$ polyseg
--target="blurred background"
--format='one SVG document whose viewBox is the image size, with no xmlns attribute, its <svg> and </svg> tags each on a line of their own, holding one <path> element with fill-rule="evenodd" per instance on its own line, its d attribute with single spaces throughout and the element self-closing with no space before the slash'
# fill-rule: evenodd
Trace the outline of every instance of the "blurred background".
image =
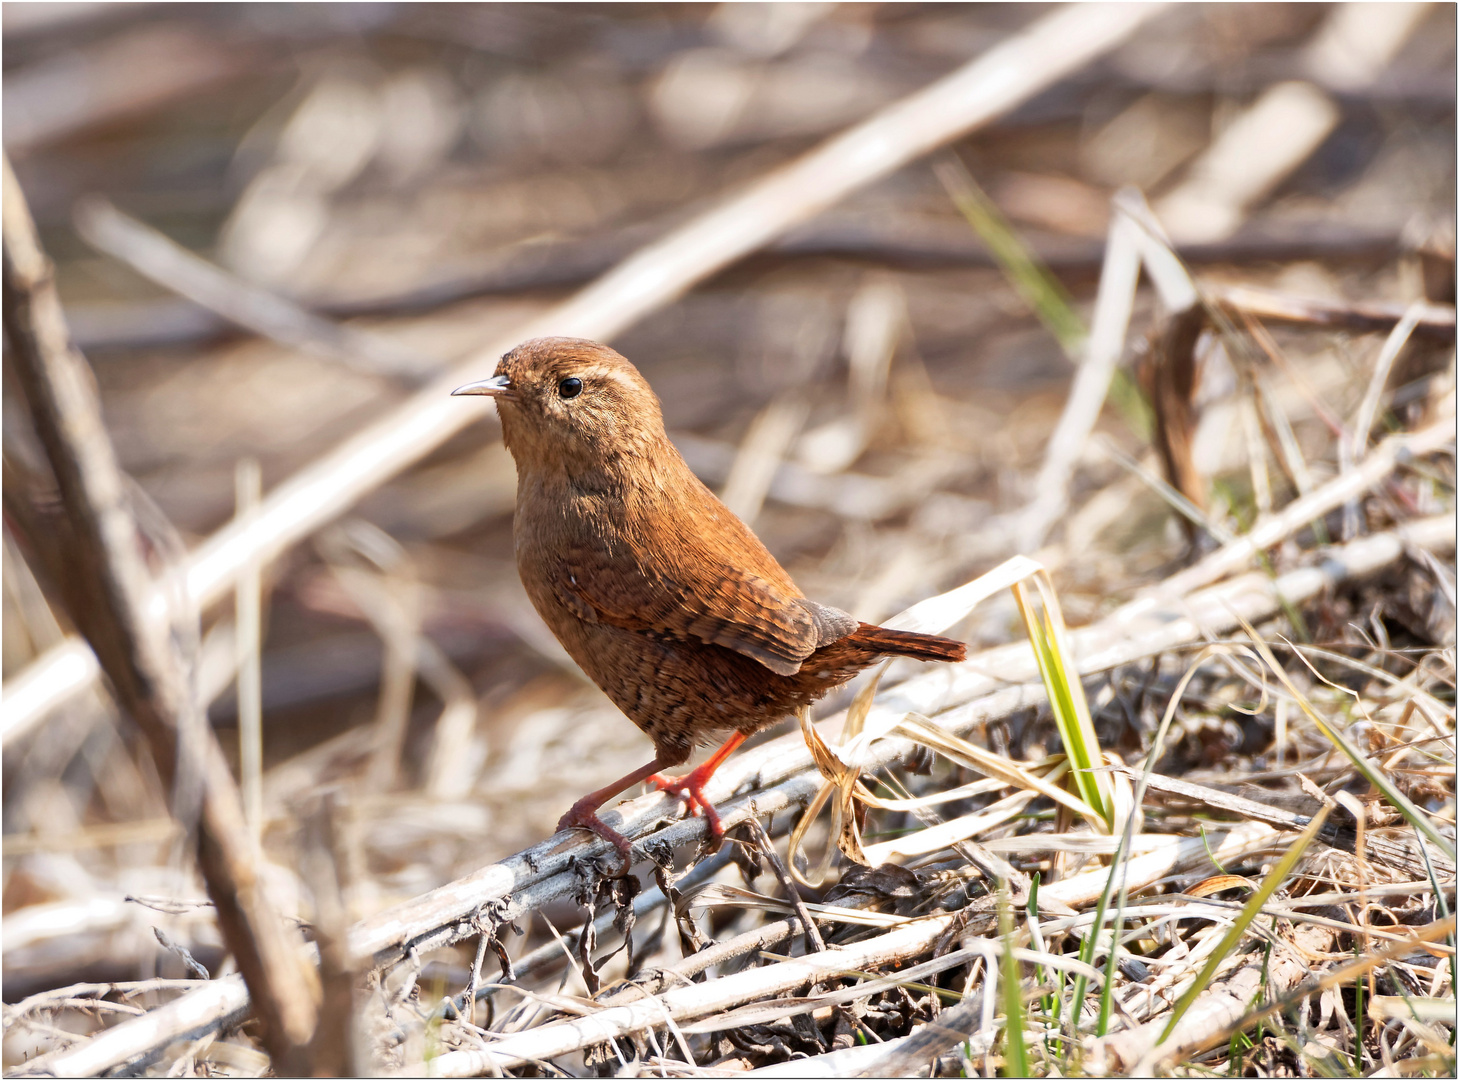
<svg viewBox="0 0 1458 1080">
<path fill-rule="evenodd" d="M 228 522 L 257 479 L 264 493 L 483 343 L 523 323 L 740 186 L 957 67 L 1048 12 L 1043 4 L 4 4 L 4 145 L 52 256 L 73 334 L 94 369 L 111 437 L 144 502 L 191 547 Z M 1074 368 L 1064 347 L 994 258 L 953 194 L 972 182 L 1089 320 L 1115 190 L 1137 186 L 1205 282 L 1237 282 L 1330 301 L 1404 304 L 1424 296 L 1422 247 L 1453 243 L 1455 14 L 1451 4 L 1177 4 L 1109 53 L 973 135 L 862 190 L 613 339 L 661 395 L 669 430 L 697 472 L 754 528 L 810 596 L 873 621 L 981 572 L 1013 551 L 983 525 L 1024 505 Z M 261 833 L 283 894 L 308 909 L 293 869 L 299 805 L 329 784 L 347 792 L 348 907 L 359 918 L 544 838 L 574 797 L 644 762 L 650 744 L 571 664 L 526 602 L 511 556 L 512 466 L 493 421 L 472 425 L 310 540 L 263 568 Z M 133 727 L 95 690 L 4 736 L 4 998 L 69 981 L 182 971 L 149 932 L 162 917 L 123 896 L 200 897 L 176 858 L 167 796 Z M 1083 460 L 1072 512 L 1045 550 L 1071 623 L 1086 622 L 1186 555 L 1186 540 L 1168 506 L 1110 456 Z M 229 275 L 378 339 L 370 352 L 249 333 L 158 280 L 205 281 L 188 251 Z M 8 682 L 73 630 L 55 586 L 6 498 L 3 673 Z M 1333 443 L 1302 386 L 1358 398 L 1377 338 L 1272 330 L 1306 381 L 1271 373 L 1317 475 Z M 239 757 L 234 605 L 204 611 L 198 678 L 224 748 Z M 1155 469 L 1136 403 L 1102 422 L 1106 437 Z M 165 916 L 205 963 L 220 951 L 211 922 L 194 908 Z M 7 372 L 5 472 L 34 452 Z M 996 603 L 965 631 L 983 645 L 1021 633 Z M 1219 430 L 1197 446 L 1209 476 L 1240 471 Z M 1130 384 L 1155 301 L 1141 290 L 1129 354 Z M 1209 513 L 1229 521 L 1245 497 L 1216 487 Z M 1216 370 L 1201 387 L 1207 405 L 1231 392 Z"/>
</svg>

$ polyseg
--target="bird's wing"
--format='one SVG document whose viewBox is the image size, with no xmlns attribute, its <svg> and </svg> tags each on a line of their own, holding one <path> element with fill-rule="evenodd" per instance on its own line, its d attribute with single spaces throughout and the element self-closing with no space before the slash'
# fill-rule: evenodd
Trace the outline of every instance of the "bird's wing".
<svg viewBox="0 0 1458 1080">
<path fill-rule="evenodd" d="M 700 549 L 669 567 L 657 560 L 615 556 L 594 545 L 572 551 L 564 563 L 573 569 L 558 576 L 558 598 L 584 618 L 630 630 L 666 633 L 726 647 L 753 659 L 780 675 L 793 675 L 815 649 L 854 631 L 859 623 L 844 612 L 813 603 L 792 590 L 733 566 Z"/>
</svg>

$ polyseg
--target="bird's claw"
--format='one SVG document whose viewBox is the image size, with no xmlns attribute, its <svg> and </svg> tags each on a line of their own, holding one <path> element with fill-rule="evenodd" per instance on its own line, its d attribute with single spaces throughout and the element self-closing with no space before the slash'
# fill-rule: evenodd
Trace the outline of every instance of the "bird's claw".
<svg viewBox="0 0 1458 1080">
<path fill-rule="evenodd" d="M 590 804 L 588 800 L 582 800 L 576 804 L 558 821 L 557 832 L 578 828 L 590 831 L 613 845 L 623 857 L 623 874 L 627 873 L 632 864 L 632 847 L 628 839 L 601 820 L 596 813 L 597 807 Z"/>
<path fill-rule="evenodd" d="M 646 782 L 653 785 L 661 791 L 681 798 L 691 814 L 704 817 L 709 826 L 711 833 L 716 840 L 724 837 L 725 829 L 714 806 L 706 797 L 703 787 L 704 780 L 691 772 L 683 777 L 675 778 L 658 775 L 650 776 Z"/>
</svg>

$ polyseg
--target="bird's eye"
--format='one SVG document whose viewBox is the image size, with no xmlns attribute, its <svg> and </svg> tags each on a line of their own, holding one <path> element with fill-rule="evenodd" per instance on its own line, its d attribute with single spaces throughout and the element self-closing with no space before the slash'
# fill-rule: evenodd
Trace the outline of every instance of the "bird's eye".
<svg viewBox="0 0 1458 1080">
<path fill-rule="evenodd" d="M 573 377 L 563 379 L 559 382 L 558 387 L 559 396 L 564 399 L 569 399 L 574 398 L 582 392 L 583 384 L 579 378 Z"/>
</svg>

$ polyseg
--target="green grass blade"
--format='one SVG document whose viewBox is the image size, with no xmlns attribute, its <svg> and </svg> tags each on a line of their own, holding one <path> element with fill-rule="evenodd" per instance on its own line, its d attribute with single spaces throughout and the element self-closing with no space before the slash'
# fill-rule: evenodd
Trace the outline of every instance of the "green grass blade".
<svg viewBox="0 0 1458 1080">
<path fill-rule="evenodd" d="M 1000 978 L 1005 1018 L 1003 1076 L 1028 1077 L 1030 1073 L 1024 1036 L 1021 994 L 1021 979 L 1019 965 L 1013 954 L 1012 914 L 1006 881 L 1000 881 L 998 900 L 999 933 L 1003 943 Z"/>
<path fill-rule="evenodd" d="M 1421 836 L 1415 837 L 1422 856 L 1429 880 L 1435 893 L 1440 914 L 1445 920 L 1450 914 L 1446 897 L 1435 872 L 1426 846 Z M 1448 958 L 1451 976 L 1450 986 L 1458 986 L 1458 950 L 1450 953 Z M 1455 944 L 1454 935 L 1449 935 L 1446 943 L 1451 947 Z M 1454 1036 L 1458 1038 L 1458 1028 L 1455 1028 Z"/>
<path fill-rule="evenodd" d="M 1243 907 L 1240 914 L 1207 960 L 1195 981 L 1174 1006 L 1169 1020 L 1158 1041 L 1160 1043 L 1167 1039 L 1185 1013 L 1213 979 L 1221 963 L 1238 944 L 1247 929 L 1279 886 L 1289 875 L 1324 823 L 1330 811 L 1330 806 L 1323 806 L 1317 813 Z"/>
<path fill-rule="evenodd" d="M 1116 874 L 1111 872 L 1107 876 L 1105 886 L 1100 896 L 1088 934 L 1080 948 L 1079 959 L 1092 967 L 1098 940 L 1104 926 L 1110 899 L 1113 894 Z M 1076 978 L 1068 1016 L 1064 1023 L 1072 1035 L 1076 1037 L 1079 1019 L 1087 991 L 1088 978 L 1080 973 Z M 1105 988 L 1113 984 L 1112 970 L 1106 966 Z M 1120 856 L 1116 854 L 1115 859 L 1117 864 Z"/>
<path fill-rule="evenodd" d="M 1054 720 L 1068 758 L 1075 790 L 1085 803 L 1097 810 L 1102 820 L 1089 822 L 1095 828 L 1107 833 L 1113 826 L 1112 782 L 1102 770 L 1104 762 L 1081 683 L 1060 632 L 1062 622 L 1051 587 L 1040 573 L 1036 579 L 1044 609 L 1040 612 L 1035 609 L 1024 583 L 1015 584 L 1013 591 L 1021 612 L 1048 697 Z"/>
<path fill-rule="evenodd" d="M 957 208 L 977 233 L 1015 290 L 1028 304 L 1070 358 L 1076 358 L 1087 333 L 1067 291 L 1013 228 L 960 162 L 953 158 L 938 163 L 936 171 Z"/>
<path fill-rule="evenodd" d="M 1108 392 L 1108 397 L 1132 433 L 1142 442 L 1147 443 L 1153 438 L 1155 427 L 1154 410 L 1141 387 L 1126 371 L 1121 368 L 1115 370 Z"/>
</svg>

